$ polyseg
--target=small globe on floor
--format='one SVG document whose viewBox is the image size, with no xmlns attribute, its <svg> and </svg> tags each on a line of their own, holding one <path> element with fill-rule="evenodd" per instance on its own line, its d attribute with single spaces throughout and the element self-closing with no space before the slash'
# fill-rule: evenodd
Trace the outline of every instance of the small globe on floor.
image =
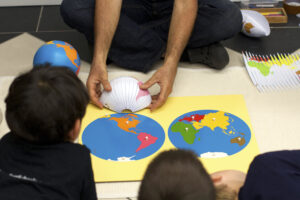
<svg viewBox="0 0 300 200">
<path fill-rule="evenodd" d="M 80 68 L 80 58 L 78 53 L 74 47 L 68 43 L 63 41 L 54 40 L 48 42 L 40 47 L 35 54 L 33 61 L 33 65 L 34 67 L 38 66 L 42 66 L 48 64 L 51 66 L 58 67 L 66 67 L 68 68 L 78 75 Z"/>
</svg>

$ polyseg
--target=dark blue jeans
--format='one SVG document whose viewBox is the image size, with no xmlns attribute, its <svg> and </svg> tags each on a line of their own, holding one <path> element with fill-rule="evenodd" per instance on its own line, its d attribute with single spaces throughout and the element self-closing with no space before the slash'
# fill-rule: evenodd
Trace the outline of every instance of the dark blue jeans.
<svg viewBox="0 0 300 200">
<path fill-rule="evenodd" d="M 109 59 L 118 65 L 125 68 L 145 72 L 150 70 L 155 62 L 159 60 L 166 47 L 174 0 L 123 0 L 122 9 L 119 22 L 111 46 L 108 56 Z M 238 7 L 233 3 L 228 0 L 198 0 L 198 13 L 192 34 L 186 48 L 191 49 L 202 47 L 231 37 L 241 31 L 242 25 L 242 16 Z M 61 7 L 61 14 L 65 22 L 71 27 L 76 29 L 84 34 L 90 44 L 93 44 L 94 38 L 94 8 L 95 0 L 63 0 Z"/>
</svg>

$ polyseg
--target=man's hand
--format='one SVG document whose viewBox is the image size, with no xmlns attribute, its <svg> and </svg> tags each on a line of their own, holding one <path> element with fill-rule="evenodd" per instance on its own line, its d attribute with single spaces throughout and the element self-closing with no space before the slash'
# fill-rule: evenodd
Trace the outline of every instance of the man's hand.
<svg viewBox="0 0 300 200">
<path fill-rule="evenodd" d="M 172 90 L 173 85 L 177 70 L 177 66 L 181 55 L 188 41 L 194 26 L 195 20 L 197 15 L 198 5 L 198 0 L 191 0 L 187 1 L 181 0 L 175 0 L 172 16 L 168 38 L 166 53 L 165 54 L 164 65 L 156 71 L 156 73 L 144 84 L 139 87 L 142 89 L 147 89 L 156 83 L 160 85 L 160 94 L 153 96 L 151 105 L 150 106 L 151 112 L 164 104 Z"/>
<path fill-rule="evenodd" d="M 108 81 L 108 77 L 106 67 L 106 62 L 108 53 L 111 43 L 113 37 L 119 20 L 122 2 L 122 0 L 95 0 L 95 15 L 94 20 L 95 22 L 94 29 L 95 32 L 94 53 L 92 65 L 87 82 L 87 86 L 92 103 L 99 107 L 99 108 L 103 108 L 103 106 L 99 99 L 101 95 L 101 86 L 107 91 L 111 91 L 111 87 Z"/>
<path fill-rule="evenodd" d="M 87 86 L 90 98 L 93 104 L 94 104 L 100 108 L 102 109 L 103 107 L 102 103 L 99 100 L 99 99 L 101 95 L 101 84 L 105 91 L 111 91 L 111 87 L 109 82 L 108 80 L 108 76 L 106 68 L 106 64 L 98 64 L 94 62 L 93 61 L 92 65 L 87 82 Z"/>
<path fill-rule="evenodd" d="M 141 89 L 147 89 L 151 87 L 153 85 L 157 83 L 160 87 L 160 91 L 161 92 L 156 95 L 152 96 L 152 101 L 150 106 L 150 110 L 152 111 L 158 108 L 164 104 L 172 91 L 174 80 L 176 76 L 177 68 L 177 66 L 169 65 L 165 64 L 156 71 L 155 73 L 147 82 L 140 86 Z"/>
</svg>

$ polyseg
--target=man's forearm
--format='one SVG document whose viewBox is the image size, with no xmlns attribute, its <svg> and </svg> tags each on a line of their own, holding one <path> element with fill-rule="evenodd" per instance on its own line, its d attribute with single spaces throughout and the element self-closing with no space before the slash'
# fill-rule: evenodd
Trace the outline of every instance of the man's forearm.
<svg viewBox="0 0 300 200">
<path fill-rule="evenodd" d="M 107 62 L 106 61 L 109 49 L 119 21 L 122 2 L 122 0 L 96 0 L 95 5 L 94 32 L 95 36 L 94 49 L 94 61 L 99 62 L 103 64 Z"/>
<path fill-rule="evenodd" d="M 175 0 L 174 5 L 171 21 L 169 32 L 167 47 L 165 58 L 165 63 L 170 64 L 177 67 L 179 60 L 183 51 L 186 46 L 194 26 L 195 20 L 197 15 L 198 5 L 198 0 Z"/>
</svg>

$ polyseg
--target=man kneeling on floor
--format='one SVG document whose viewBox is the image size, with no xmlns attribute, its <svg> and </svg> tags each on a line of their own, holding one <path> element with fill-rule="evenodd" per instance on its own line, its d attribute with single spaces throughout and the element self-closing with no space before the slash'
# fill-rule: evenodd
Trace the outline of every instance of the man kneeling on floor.
<svg viewBox="0 0 300 200">
<path fill-rule="evenodd" d="M 111 87 L 108 81 L 107 66 L 106 61 L 108 59 L 121 67 L 136 71 L 147 72 L 152 69 L 154 64 L 163 56 L 164 62 L 161 66 L 145 84 L 141 85 L 141 89 L 147 89 L 157 83 L 160 87 L 160 93 L 153 99 L 150 109 L 154 110 L 163 105 L 167 99 L 171 92 L 177 71 L 177 67 L 180 60 L 195 63 L 201 63 L 216 69 L 221 69 L 225 67 L 229 61 L 229 57 L 225 49 L 219 41 L 233 37 L 242 30 L 242 15 L 238 6 L 229 0 L 108 0 L 63 0 L 61 7 L 61 13 L 64 20 L 68 25 L 83 33 L 94 50 L 93 56 L 93 60 L 87 83 L 91 101 L 100 108 L 104 107 L 99 101 L 101 85 L 107 91 L 111 91 Z"/>
</svg>

